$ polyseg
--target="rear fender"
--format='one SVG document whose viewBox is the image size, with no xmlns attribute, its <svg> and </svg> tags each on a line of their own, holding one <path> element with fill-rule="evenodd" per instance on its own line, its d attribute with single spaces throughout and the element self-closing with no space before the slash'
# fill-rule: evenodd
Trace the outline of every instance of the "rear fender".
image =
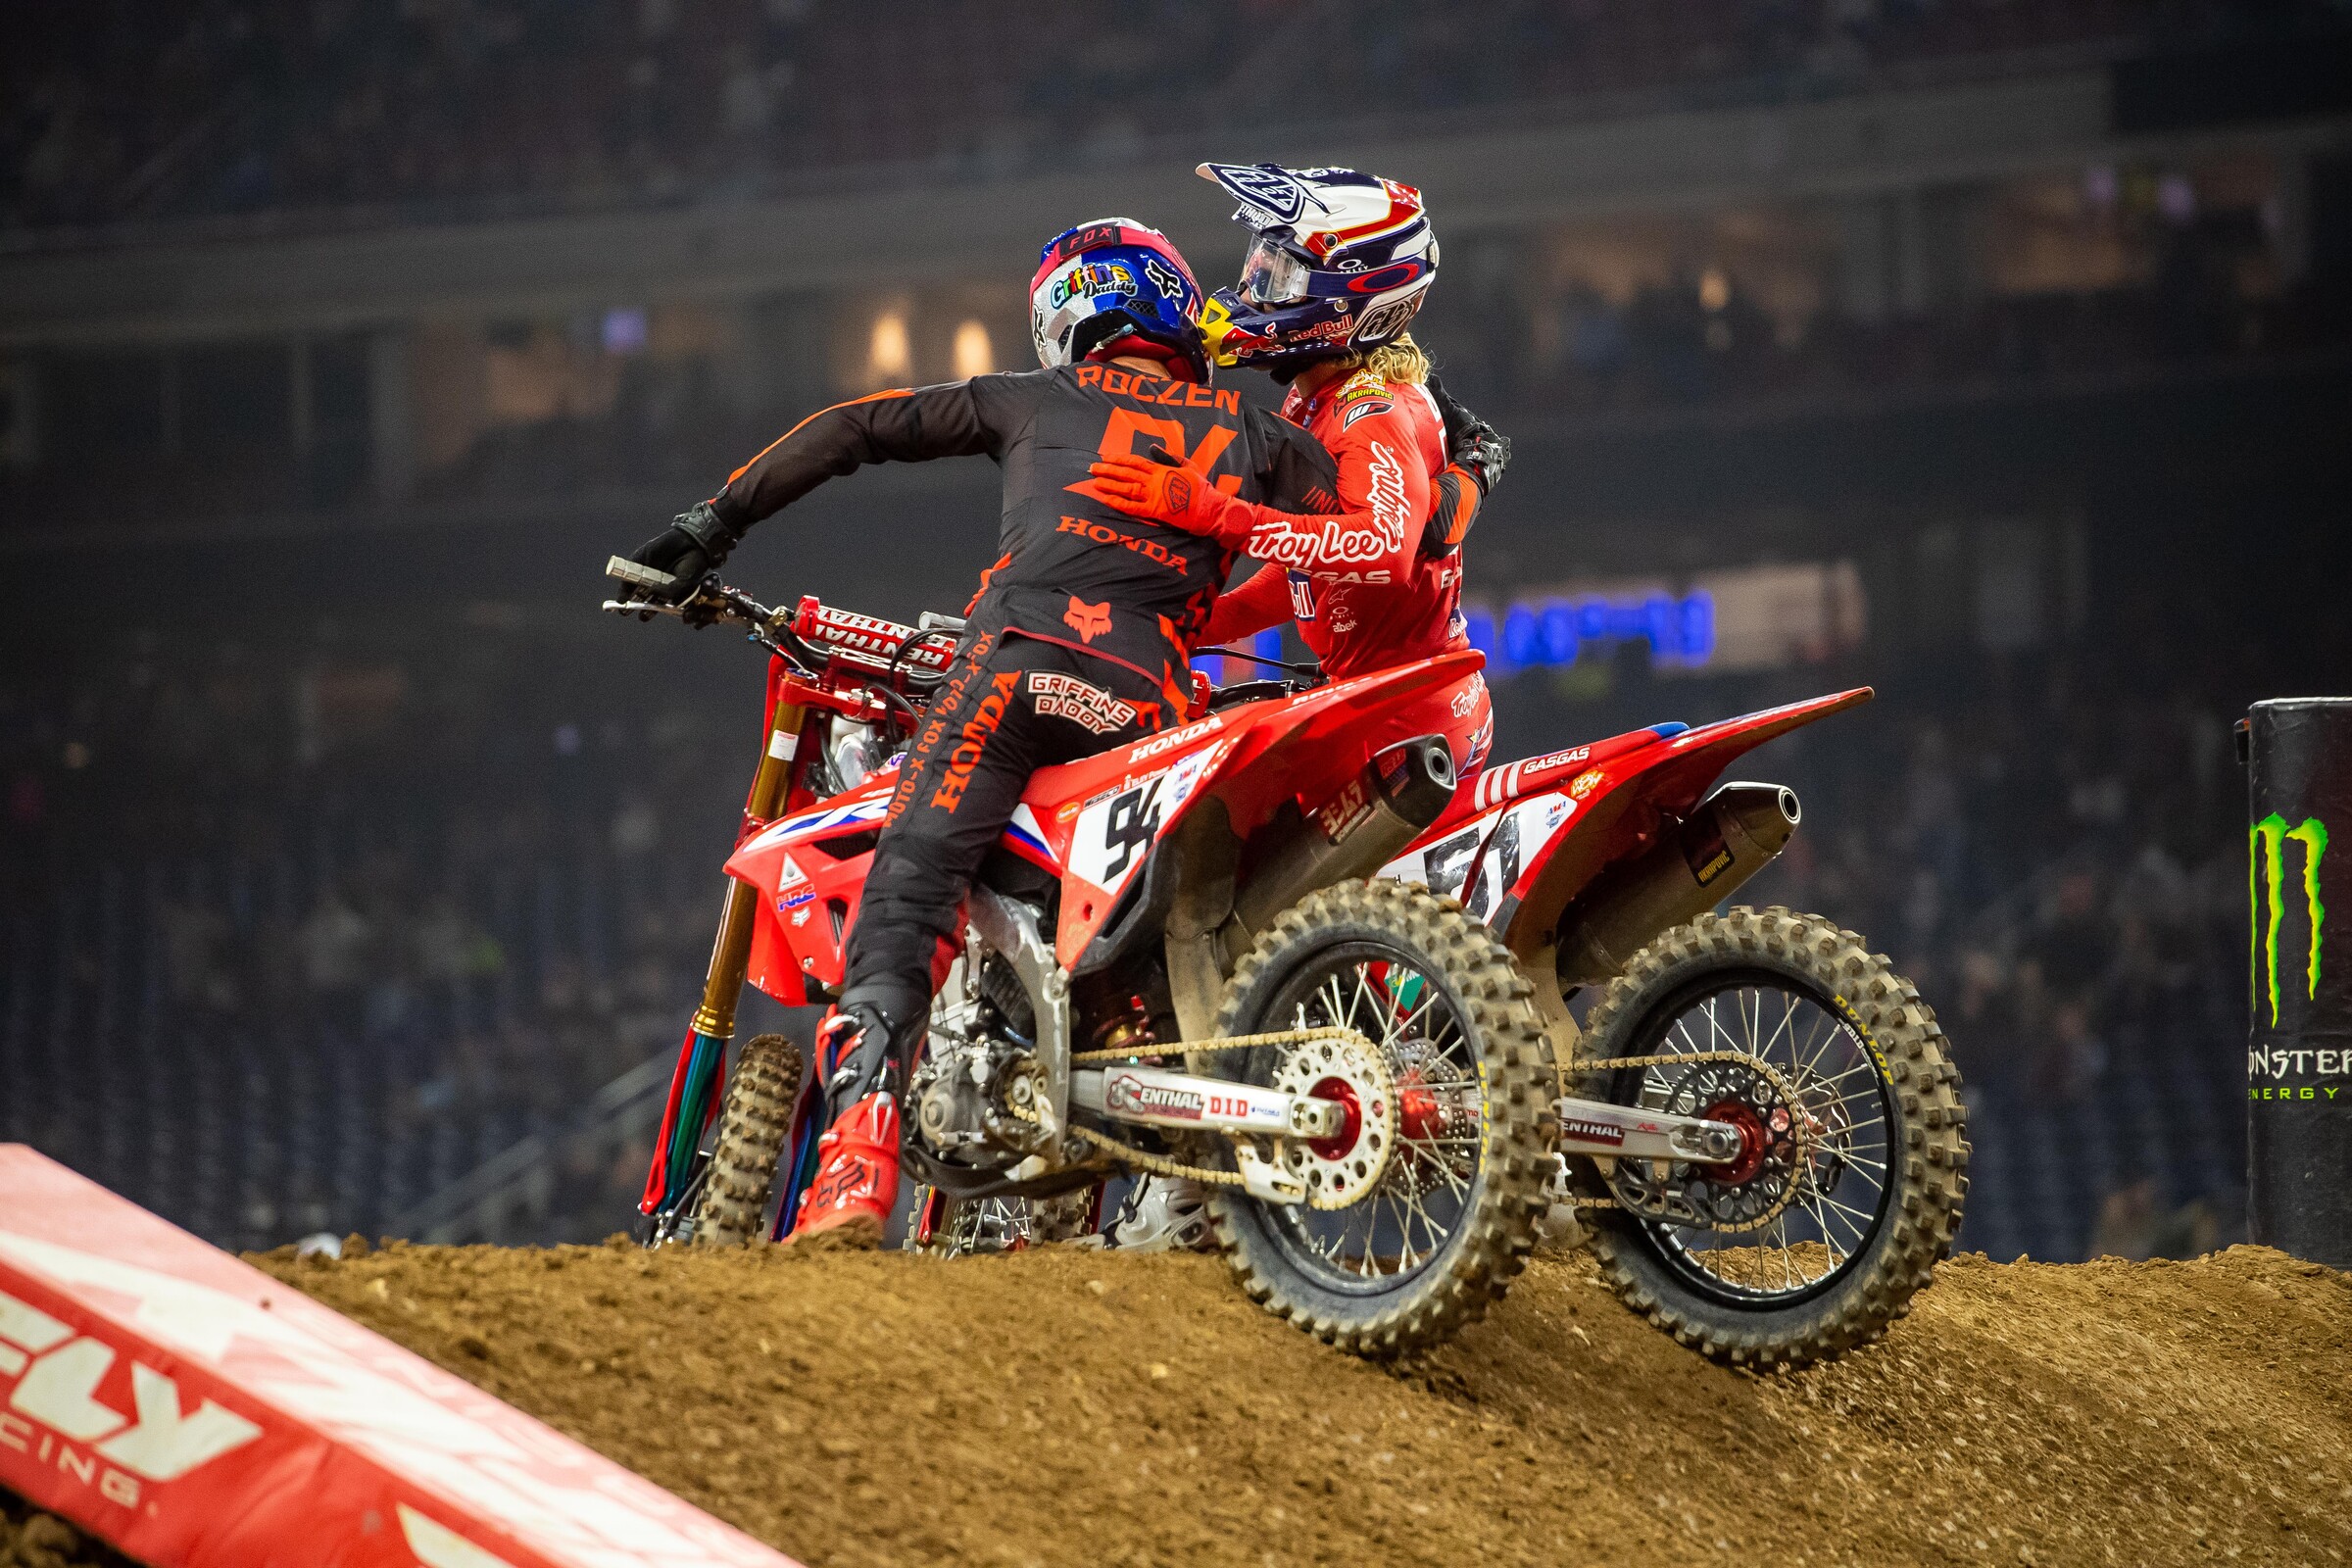
<svg viewBox="0 0 2352 1568">
<path fill-rule="evenodd" d="M 1384 874 L 1427 883 L 1434 890 L 1453 896 L 1496 931 L 1516 956 L 1529 959 L 1556 941 L 1563 913 L 1607 867 L 1640 854 L 1665 829 L 1690 813 L 1731 761 L 1769 740 L 1872 699 L 1867 686 L 1693 727 L 1661 725 L 1487 770 L 1409 851 L 1383 870 Z"/>
</svg>

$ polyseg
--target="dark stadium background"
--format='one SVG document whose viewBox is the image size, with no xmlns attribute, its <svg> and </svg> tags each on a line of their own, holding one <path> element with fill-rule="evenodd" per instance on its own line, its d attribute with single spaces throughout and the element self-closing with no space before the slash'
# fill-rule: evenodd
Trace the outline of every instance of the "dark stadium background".
<svg viewBox="0 0 2352 1568">
<path fill-rule="evenodd" d="M 2228 727 L 2255 697 L 2345 690 L 2352 423 L 2352 8 L 2320 1 L 1926 0 L 852 6 L 829 0 L 99 0 L 12 11 L 0 33 L 0 1128 L 231 1247 L 349 1229 L 524 1240 L 601 1236 L 628 1218 L 655 1096 L 695 991 L 757 725 L 760 662 L 736 640 L 599 617 L 600 570 L 812 406 L 881 384 L 1025 362 L 1021 289 L 1046 235 L 1113 210 L 1164 226 L 1220 281 L 1242 250 L 1198 159 L 1354 164 L 1424 187 L 1445 270 L 1417 329 L 1456 392 L 1514 437 L 1519 457 L 1470 545 L 1470 586 L 1488 607 L 1717 586 L 1727 640 L 1740 584 L 1789 633 L 1736 667 L 1674 668 L 1626 639 L 1496 682 L 1504 757 L 1868 681 L 1882 701 L 1752 760 L 1806 799 L 1798 844 L 1743 897 L 1826 911 L 1889 951 L 1938 1007 L 1971 1086 L 1975 1182 L 1963 1244 L 2006 1257 L 2196 1251 L 2243 1234 L 2244 789 Z M 731 571 L 753 589 L 898 615 L 957 607 L 992 552 L 994 469 L 979 463 L 855 476 L 763 527 Z"/>
</svg>

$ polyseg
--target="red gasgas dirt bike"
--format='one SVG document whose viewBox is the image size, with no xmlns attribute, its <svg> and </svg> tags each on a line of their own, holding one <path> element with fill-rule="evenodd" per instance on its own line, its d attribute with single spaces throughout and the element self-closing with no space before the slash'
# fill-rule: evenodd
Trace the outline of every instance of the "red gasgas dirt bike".
<svg viewBox="0 0 2352 1568">
<path fill-rule="evenodd" d="M 1848 932 L 1786 911 L 1704 913 L 1781 850 L 1797 819 L 1793 794 L 1771 785 L 1710 786 L 1728 760 L 1764 740 L 1868 697 L 1852 692 L 1694 730 L 1669 725 L 1493 770 L 1459 793 L 1430 710 L 1462 696 L 1484 662 L 1464 652 L 1308 689 L 1266 680 L 1224 689 L 1192 724 L 1037 774 L 965 903 L 962 940 L 908 1083 L 905 1164 L 927 1188 L 914 1241 L 977 1240 L 968 1215 L 1025 1211 L 1121 1173 L 1187 1177 L 1205 1186 L 1216 1241 L 1251 1298 L 1335 1345 L 1386 1355 L 1437 1345 L 1486 1309 L 1523 1266 L 1545 1211 L 1578 1211 L 1620 1293 L 1687 1341 L 1732 1360 L 1788 1363 L 1835 1351 L 1883 1330 L 1948 1249 L 1966 1181 L 1957 1082 L 1928 1008 Z M 778 612 L 712 580 L 671 614 L 742 625 L 771 653 L 766 745 L 732 858 L 728 904 L 646 1193 L 656 1240 L 742 1241 L 787 1229 L 814 1141 L 798 1051 L 773 1035 L 746 1043 L 720 1110 L 725 1052 L 744 982 L 792 1004 L 831 994 L 897 771 L 889 760 L 950 663 L 960 622 L 931 615 L 913 629 L 803 602 Z M 1570 999 L 1605 979 L 1609 991 L 1578 1027 Z"/>
</svg>

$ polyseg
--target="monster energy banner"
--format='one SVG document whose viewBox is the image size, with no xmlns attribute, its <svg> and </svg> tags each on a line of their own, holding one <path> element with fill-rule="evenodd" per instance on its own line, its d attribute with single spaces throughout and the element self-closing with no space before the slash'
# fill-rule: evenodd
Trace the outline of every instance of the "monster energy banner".
<svg viewBox="0 0 2352 1568">
<path fill-rule="evenodd" d="M 2352 947 L 2345 946 L 2346 926 L 2352 922 L 2352 839 L 2330 855 L 2330 828 L 2352 828 L 2352 699 L 2286 699 L 2254 705 L 2248 727 L 2251 1025 L 2249 1041 L 2249 1240 L 2337 1267 L 2352 1266 Z"/>
</svg>

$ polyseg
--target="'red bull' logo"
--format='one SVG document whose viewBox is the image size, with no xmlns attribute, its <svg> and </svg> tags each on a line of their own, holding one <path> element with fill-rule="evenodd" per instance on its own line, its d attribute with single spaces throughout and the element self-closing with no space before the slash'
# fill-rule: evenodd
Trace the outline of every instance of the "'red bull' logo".
<svg viewBox="0 0 2352 1568">
<path fill-rule="evenodd" d="M 1083 643 L 1090 644 L 1098 637 L 1107 634 L 1112 628 L 1108 601 L 1092 605 L 1073 595 L 1063 617 L 1064 623 L 1080 636 Z"/>
</svg>

